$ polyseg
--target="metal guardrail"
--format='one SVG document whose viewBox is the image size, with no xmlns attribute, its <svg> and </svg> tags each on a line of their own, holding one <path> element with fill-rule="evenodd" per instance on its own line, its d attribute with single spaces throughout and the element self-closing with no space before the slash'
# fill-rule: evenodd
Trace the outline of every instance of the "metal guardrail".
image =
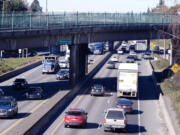
<svg viewBox="0 0 180 135">
<path fill-rule="evenodd" d="M 43 29 L 62 28 L 60 29 L 67 28 L 72 28 L 80 26 L 109 25 L 115 25 L 113 26 L 120 25 L 126 25 L 126 26 L 135 24 L 144 25 L 142 24 L 151 25 L 155 25 L 159 24 L 164 25 L 170 24 L 172 21 L 172 15 L 152 14 L 131 14 L 111 13 L 77 13 L 79 12 L 71 13 L 65 13 L 67 12 L 61 13 L 53 13 L 49 14 L 39 13 L 17 13 L 13 12 L 11 13 L 1 13 L 0 16 L 0 32 L 9 31 L 28 30 L 30 31 L 34 29 Z"/>
</svg>

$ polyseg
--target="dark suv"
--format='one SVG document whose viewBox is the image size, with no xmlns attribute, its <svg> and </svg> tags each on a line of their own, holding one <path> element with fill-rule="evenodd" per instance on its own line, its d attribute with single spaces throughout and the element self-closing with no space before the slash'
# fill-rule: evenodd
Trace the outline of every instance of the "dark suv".
<svg viewBox="0 0 180 135">
<path fill-rule="evenodd" d="M 16 98 L 14 98 L 10 96 L 2 96 L 4 97 L 0 97 L 0 118 L 4 118 L 13 117 L 16 115 L 17 115 L 18 111 L 18 108 L 17 103 L 15 99 Z"/>
<path fill-rule="evenodd" d="M 27 83 L 26 79 L 22 78 L 16 78 L 14 82 L 13 83 L 13 89 L 23 89 L 27 90 L 28 88 L 28 81 Z"/>
</svg>

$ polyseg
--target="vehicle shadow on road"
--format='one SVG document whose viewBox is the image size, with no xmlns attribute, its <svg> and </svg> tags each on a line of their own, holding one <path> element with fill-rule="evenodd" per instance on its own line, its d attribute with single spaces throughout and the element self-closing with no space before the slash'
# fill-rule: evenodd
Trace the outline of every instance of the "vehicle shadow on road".
<svg viewBox="0 0 180 135">
<path fill-rule="evenodd" d="M 135 115 L 142 114 L 144 112 L 140 110 L 133 110 L 133 112 L 128 114 L 129 115 Z"/>
<path fill-rule="evenodd" d="M 99 124 L 97 123 L 88 122 L 85 128 L 86 129 L 94 129 L 99 127 Z"/>
<path fill-rule="evenodd" d="M 16 117 L 13 119 L 19 119 L 28 117 L 31 113 L 18 113 Z"/>
<path fill-rule="evenodd" d="M 67 80 L 64 80 L 60 81 L 49 82 L 39 83 L 32 83 L 28 85 L 31 87 L 41 87 L 43 90 L 44 96 L 42 100 L 49 98 L 56 94 L 57 92 L 62 91 L 70 90 L 70 88 L 69 81 Z M 1 87 L 4 91 L 6 96 L 11 96 L 15 97 L 17 101 L 19 101 L 30 100 L 25 98 L 25 93 L 29 90 L 15 90 L 11 87 L 13 86 L 1 86 Z"/>
<path fill-rule="evenodd" d="M 135 125 L 131 124 L 128 124 L 125 131 L 123 130 L 112 130 L 112 133 L 126 133 L 130 134 L 141 133 L 146 132 L 146 128 L 145 130 L 144 126 Z"/>
</svg>

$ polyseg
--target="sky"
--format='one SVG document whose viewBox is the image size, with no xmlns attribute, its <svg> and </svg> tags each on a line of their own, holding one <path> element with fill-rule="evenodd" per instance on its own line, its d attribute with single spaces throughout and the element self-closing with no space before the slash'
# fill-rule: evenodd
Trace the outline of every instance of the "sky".
<svg viewBox="0 0 180 135">
<path fill-rule="evenodd" d="M 157 6 L 159 2 L 159 0 L 48 0 L 48 12 L 60 12 L 64 11 L 68 12 L 69 11 L 88 12 L 120 12 L 122 13 L 131 12 L 133 11 L 135 13 L 146 12 L 149 7 L 150 9 Z M 180 0 L 165 0 L 166 5 L 169 6 L 173 5 L 175 2 L 173 1 L 176 1 L 176 3 L 180 3 Z M 39 0 L 40 4 L 40 5 L 43 9 L 44 12 L 46 9 L 46 0 Z M 27 0 L 29 4 L 34 0 Z"/>
</svg>

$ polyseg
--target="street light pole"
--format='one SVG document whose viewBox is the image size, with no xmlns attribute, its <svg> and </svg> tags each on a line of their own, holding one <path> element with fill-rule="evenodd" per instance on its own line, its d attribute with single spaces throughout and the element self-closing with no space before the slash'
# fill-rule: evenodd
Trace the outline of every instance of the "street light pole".
<svg viewBox="0 0 180 135">
<path fill-rule="evenodd" d="M 46 15 L 48 12 L 48 0 L 46 0 Z"/>
</svg>

